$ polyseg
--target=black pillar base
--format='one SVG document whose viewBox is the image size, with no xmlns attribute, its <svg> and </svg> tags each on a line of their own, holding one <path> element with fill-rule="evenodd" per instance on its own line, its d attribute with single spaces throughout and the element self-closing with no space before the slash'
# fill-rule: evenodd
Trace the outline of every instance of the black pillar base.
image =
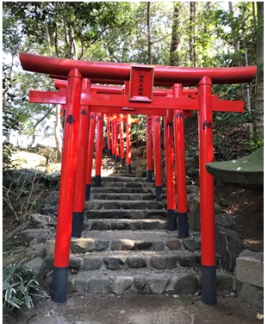
<svg viewBox="0 0 265 324">
<path fill-rule="evenodd" d="M 157 186 L 155 187 L 156 191 L 156 199 L 157 201 L 161 201 L 162 199 L 162 186 Z"/>
<path fill-rule="evenodd" d="M 88 201 L 90 200 L 91 184 L 86 184 L 86 185 L 85 200 Z"/>
<path fill-rule="evenodd" d="M 178 219 L 178 224 L 179 238 L 185 238 L 189 237 L 189 230 L 188 217 L 188 213 L 177 213 Z"/>
<path fill-rule="evenodd" d="M 121 161 L 123 168 L 125 165 L 125 158 L 122 158 Z"/>
<path fill-rule="evenodd" d="M 68 267 L 54 267 L 53 274 L 52 290 L 51 299 L 53 301 L 56 303 L 65 303 L 67 299 L 68 276 Z"/>
<path fill-rule="evenodd" d="M 202 264 L 201 270 L 202 276 L 201 280 L 202 288 L 202 302 L 208 305 L 216 305 L 217 301 L 216 292 L 216 266 L 203 266 Z"/>
<path fill-rule="evenodd" d="M 115 162 L 119 162 L 120 161 L 120 157 L 119 156 L 115 156 Z"/>
<path fill-rule="evenodd" d="M 177 229 L 177 225 L 176 214 L 174 210 L 167 210 L 168 224 L 168 230 L 171 231 L 175 231 Z"/>
<path fill-rule="evenodd" d="M 147 182 L 153 182 L 153 171 L 151 170 L 147 170 Z"/>
<path fill-rule="evenodd" d="M 111 156 L 112 154 L 112 150 L 110 150 L 112 149 L 108 150 L 108 155 Z"/>
<path fill-rule="evenodd" d="M 72 229 L 72 237 L 79 238 L 81 237 L 81 233 L 83 229 L 84 216 L 84 212 L 73 212 Z"/>
<path fill-rule="evenodd" d="M 95 178 L 95 187 L 101 187 L 101 176 L 99 175 L 100 176 L 96 175 Z"/>
<path fill-rule="evenodd" d="M 111 155 L 114 160 L 115 158 L 115 154 L 113 154 Z"/>
<path fill-rule="evenodd" d="M 131 164 L 128 164 L 127 167 L 127 171 L 130 175 L 132 173 L 131 166 Z"/>
</svg>

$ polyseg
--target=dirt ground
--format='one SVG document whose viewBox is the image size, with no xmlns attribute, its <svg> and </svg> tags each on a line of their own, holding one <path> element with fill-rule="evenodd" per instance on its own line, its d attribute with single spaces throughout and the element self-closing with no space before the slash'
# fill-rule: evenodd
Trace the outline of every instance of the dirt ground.
<svg viewBox="0 0 265 324">
<path fill-rule="evenodd" d="M 15 319 L 5 319 L 3 323 L 10 324 L 82 324 L 196 324 L 225 324 L 248 324 L 261 322 L 256 319 L 257 314 L 262 311 L 241 302 L 236 297 L 227 296 L 222 294 L 218 296 L 218 302 L 216 306 L 208 306 L 202 303 L 199 296 L 174 297 L 171 295 L 165 296 L 144 295 L 119 297 L 115 296 L 101 297 L 96 297 L 77 293 L 69 297 L 68 301 L 64 304 L 56 304 L 50 300 L 42 301 L 38 303 L 35 308 L 24 312 Z"/>
</svg>

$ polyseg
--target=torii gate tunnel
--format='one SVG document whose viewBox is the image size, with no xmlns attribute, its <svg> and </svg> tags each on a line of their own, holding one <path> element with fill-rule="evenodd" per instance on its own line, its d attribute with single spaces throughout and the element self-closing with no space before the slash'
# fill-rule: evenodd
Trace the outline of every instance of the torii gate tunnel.
<svg viewBox="0 0 265 324">
<path fill-rule="evenodd" d="M 147 182 L 152 171 L 152 143 L 154 151 L 154 159 L 156 198 L 160 199 L 162 188 L 161 159 L 160 116 L 164 116 L 168 222 L 168 229 L 172 231 L 177 230 L 176 209 L 177 213 L 179 237 L 188 237 L 188 225 L 186 193 L 183 117 L 188 115 L 193 110 L 198 110 L 199 152 L 201 237 L 201 267 L 202 301 L 209 305 L 216 305 L 216 266 L 214 204 L 214 179 L 206 170 L 206 164 L 213 161 L 213 142 L 212 111 L 235 112 L 244 112 L 244 105 L 242 101 L 219 100 L 217 96 L 212 96 L 211 84 L 249 83 L 256 74 L 256 66 L 225 68 L 189 68 L 165 66 L 154 66 L 99 62 L 91 62 L 53 58 L 24 53 L 20 53 L 20 59 L 23 69 L 28 71 L 49 74 L 52 78 L 63 80 L 56 83 L 60 91 L 52 92 L 30 91 L 30 102 L 65 104 L 65 120 L 60 188 L 54 259 L 52 298 L 53 302 L 64 303 L 67 299 L 67 287 L 71 236 L 80 237 L 82 229 L 86 184 L 86 179 L 91 177 L 91 164 L 92 154 L 91 141 L 94 142 L 95 120 L 97 115 L 97 146 L 102 149 L 103 113 L 111 115 L 124 114 L 147 114 Z M 90 170 L 86 169 L 86 164 L 90 164 Z M 198 87 L 185 89 L 182 87 Z M 175 189 L 174 174 L 176 181 Z"/>
</svg>

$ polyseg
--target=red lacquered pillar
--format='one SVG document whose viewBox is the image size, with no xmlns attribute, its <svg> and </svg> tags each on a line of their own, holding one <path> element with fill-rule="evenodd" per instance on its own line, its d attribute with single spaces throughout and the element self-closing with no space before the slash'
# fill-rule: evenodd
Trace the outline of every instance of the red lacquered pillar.
<svg viewBox="0 0 265 324">
<path fill-rule="evenodd" d="M 112 157 L 115 158 L 115 134 L 114 136 L 115 132 L 115 125 L 114 118 L 115 120 L 115 115 L 112 115 L 111 124 L 112 140 Z"/>
<path fill-rule="evenodd" d="M 102 149 L 103 129 L 103 113 L 97 113 L 97 130 L 96 149 L 96 161 L 95 180 L 95 187 L 101 187 L 101 175 L 102 155 Z"/>
<path fill-rule="evenodd" d="M 172 111 L 167 110 L 164 119 L 164 134 L 165 150 L 166 182 L 167 204 L 168 228 L 169 231 L 174 231 L 177 229 L 176 216 L 176 203 L 175 190 L 174 167 L 174 157 L 173 134 L 173 120 Z"/>
<path fill-rule="evenodd" d="M 177 209 L 178 229 L 180 238 L 184 238 L 189 236 L 188 213 L 187 199 L 186 178 L 185 153 L 184 128 L 184 118 L 183 111 L 179 110 L 174 110 L 174 115 L 175 149 L 175 154 L 176 160 L 175 164 L 176 168 L 176 182 L 177 204 Z M 182 90 L 182 84 L 175 84 L 173 87 L 173 94 L 175 98 L 180 98 Z"/>
<path fill-rule="evenodd" d="M 115 124 L 115 161 L 118 162 L 120 161 L 119 150 L 119 126 L 118 115 L 116 115 Z"/>
<path fill-rule="evenodd" d="M 146 150 L 147 168 L 147 182 L 152 182 L 153 180 L 153 171 L 152 152 L 152 117 L 147 115 L 146 118 Z"/>
<path fill-rule="evenodd" d="M 72 237 L 81 237 L 81 233 L 83 229 L 84 213 L 84 208 L 86 185 L 87 157 L 88 145 L 88 140 L 89 118 L 89 110 L 90 110 L 88 106 L 82 106 L 81 109 L 79 125 L 78 144 L 77 162 L 78 166 L 76 169 L 74 195 L 73 214 L 72 233 Z M 83 89 L 89 91 L 90 83 L 89 79 L 83 79 Z"/>
<path fill-rule="evenodd" d="M 70 71 L 68 78 L 68 82 L 66 98 L 66 109 L 63 146 L 62 159 L 61 176 L 59 198 L 58 214 L 57 221 L 54 260 L 54 265 L 52 289 L 52 294 L 51 299 L 57 303 L 62 303 L 66 302 L 67 296 L 68 275 L 70 244 L 72 228 L 73 197 L 74 191 L 74 184 L 76 168 L 79 119 L 80 113 L 80 103 L 82 83 L 82 76 L 76 68 Z"/>
<path fill-rule="evenodd" d="M 65 122 L 65 113 L 66 105 L 64 104 L 59 104 L 60 114 L 61 119 L 62 117 L 61 121 L 62 119 L 62 123 L 64 126 Z"/>
<path fill-rule="evenodd" d="M 127 170 L 130 175 L 131 173 L 131 144 L 130 140 L 131 126 L 131 121 L 130 114 L 127 114 L 126 118 L 126 158 Z"/>
<path fill-rule="evenodd" d="M 124 147 L 123 130 L 124 126 L 123 120 L 123 116 L 124 115 L 120 114 L 120 154 L 122 166 L 126 165 L 125 164 L 125 160 Z"/>
<path fill-rule="evenodd" d="M 162 171 L 161 150 L 161 133 L 160 120 L 160 116 L 153 116 L 153 130 L 154 156 L 154 160 L 155 180 L 156 200 L 161 200 L 162 198 Z"/>
<path fill-rule="evenodd" d="M 110 118 L 107 118 L 107 147 L 109 155 L 111 155 L 111 125 Z"/>
<path fill-rule="evenodd" d="M 89 126 L 88 143 L 87 162 L 87 169 L 85 174 L 86 180 L 86 190 L 85 199 L 87 202 L 90 198 L 91 187 L 92 169 L 93 162 L 94 144 L 95 133 L 96 117 L 96 113 L 90 113 L 90 122 Z"/>
<path fill-rule="evenodd" d="M 103 113 L 102 116 L 102 141 L 101 139 L 102 143 L 102 155 L 104 151 L 104 129 L 105 131 L 104 126 L 104 121 L 106 116 L 107 115 Z"/>
<path fill-rule="evenodd" d="M 202 275 L 202 300 L 205 304 L 212 305 L 216 305 L 216 262 L 215 239 L 215 226 L 214 203 L 214 178 L 206 170 L 206 164 L 214 161 L 213 146 L 212 113 L 212 96 L 211 87 L 212 83 L 210 78 L 206 76 L 201 79 L 198 85 L 199 97 L 199 116 L 198 120 L 199 138 L 199 159 L 200 181 L 200 208 L 201 230 L 201 253 Z"/>
<path fill-rule="evenodd" d="M 113 144 L 113 150 L 112 155 L 113 153 L 113 158 L 116 160 L 118 146 L 118 142 L 116 141 L 118 141 L 117 126 L 117 115 L 113 115 L 112 124 L 112 128 Z"/>
</svg>

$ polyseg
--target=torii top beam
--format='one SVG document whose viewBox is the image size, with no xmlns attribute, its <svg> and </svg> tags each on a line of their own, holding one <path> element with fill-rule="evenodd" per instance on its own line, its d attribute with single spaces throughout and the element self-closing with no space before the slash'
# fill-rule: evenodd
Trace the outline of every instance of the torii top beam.
<svg viewBox="0 0 265 324">
<path fill-rule="evenodd" d="M 72 69 L 77 68 L 84 78 L 105 79 L 109 79 L 115 81 L 126 81 L 130 80 L 130 76 L 131 64 L 123 63 L 83 61 L 55 58 L 25 53 L 20 53 L 19 56 L 23 69 L 28 71 L 49 74 L 54 74 L 66 77 Z M 248 83 L 254 78 L 257 69 L 256 66 L 221 68 L 198 68 L 182 67 L 162 66 L 154 66 L 154 85 L 161 84 L 169 84 L 180 83 L 184 85 L 191 86 L 197 85 L 202 77 L 207 76 L 211 79 L 213 84 L 223 84 L 244 83 Z"/>
</svg>

